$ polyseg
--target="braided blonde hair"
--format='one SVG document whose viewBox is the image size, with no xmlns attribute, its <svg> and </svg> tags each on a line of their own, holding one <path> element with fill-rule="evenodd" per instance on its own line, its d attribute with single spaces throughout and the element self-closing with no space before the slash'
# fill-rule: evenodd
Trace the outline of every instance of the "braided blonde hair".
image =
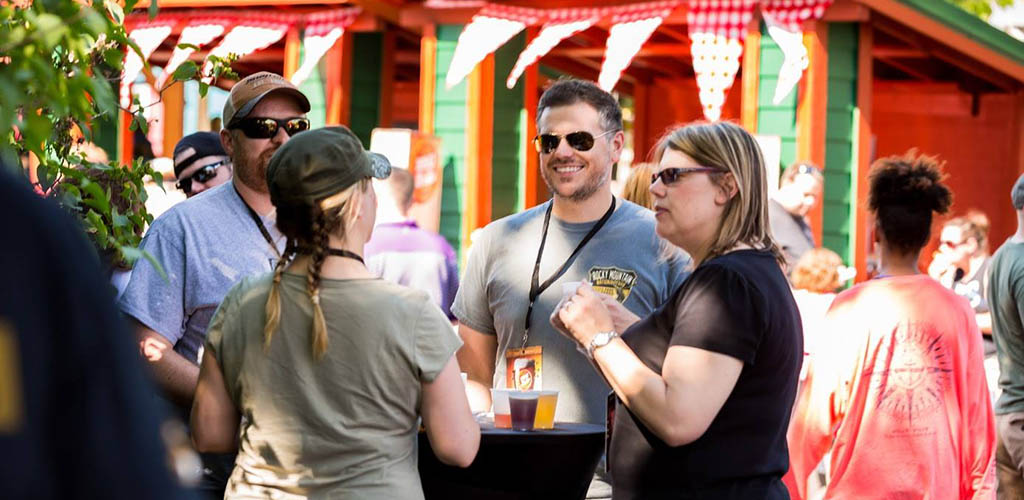
<svg viewBox="0 0 1024 500">
<path fill-rule="evenodd" d="M 280 318 L 280 295 L 279 291 L 281 276 L 287 263 L 292 260 L 299 249 L 308 249 L 312 251 L 307 271 L 307 290 L 313 309 L 311 349 L 315 360 L 321 360 L 326 353 L 328 345 L 326 323 L 320 300 L 320 274 L 329 244 L 330 234 L 345 235 L 347 224 L 357 215 L 362 195 L 370 185 L 369 179 L 363 179 L 345 190 L 323 199 L 311 207 L 278 207 L 278 227 L 289 238 L 285 253 L 275 268 L 273 282 L 266 306 L 266 322 L 264 330 L 264 350 L 268 351 L 274 332 L 278 329 Z"/>
</svg>

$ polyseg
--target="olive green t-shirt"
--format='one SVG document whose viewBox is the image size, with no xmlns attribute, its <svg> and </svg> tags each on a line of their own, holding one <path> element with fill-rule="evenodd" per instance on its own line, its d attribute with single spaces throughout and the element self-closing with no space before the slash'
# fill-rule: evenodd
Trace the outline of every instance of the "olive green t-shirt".
<svg viewBox="0 0 1024 500">
<path fill-rule="evenodd" d="M 312 306 L 303 276 L 284 273 L 280 289 L 281 311 L 279 326 L 267 351 L 263 347 L 265 307 L 272 280 L 271 274 L 246 278 L 229 292 L 208 327 L 206 345 L 221 366 L 229 394 L 242 416 L 239 455 L 225 495 L 230 498 L 269 498 L 423 499 L 418 472 L 415 447 L 422 396 L 421 382 L 432 382 L 462 344 L 446 317 L 427 294 L 377 279 L 321 280 L 320 297 L 328 331 L 328 352 L 319 362 L 312 359 Z"/>
<path fill-rule="evenodd" d="M 989 269 L 987 300 L 992 318 L 993 338 L 996 344 L 999 369 L 999 386 L 1002 391 L 995 404 L 995 413 L 999 415 L 1009 413 L 1024 412 L 1024 243 L 1018 243 L 1010 239 L 1001 246 L 992 258 Z"/>
</svg>

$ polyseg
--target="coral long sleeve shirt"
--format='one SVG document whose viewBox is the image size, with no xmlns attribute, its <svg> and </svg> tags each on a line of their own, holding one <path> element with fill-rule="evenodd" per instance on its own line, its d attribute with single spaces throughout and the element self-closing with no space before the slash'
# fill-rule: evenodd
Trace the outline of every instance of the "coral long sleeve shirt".
<svg viewBox="0 0 1024 500">
<path fill-rule="evenodd" d="M 973 312 L 967 302 L 925 275 L 880 278 L 857 286 L 839 295 L 827 314 L 821 345 L 813 360 L 796 404 L 788 435 L 792 468 L 786 482 L 794 499 L 807 498 L 807 479 L 823 457 L 831 449 L 830 478 L 825 499 L 960 499 L 995 498 L 994 456 L 995 424 L 984 373 L 982 341 Z"/>
</svg>

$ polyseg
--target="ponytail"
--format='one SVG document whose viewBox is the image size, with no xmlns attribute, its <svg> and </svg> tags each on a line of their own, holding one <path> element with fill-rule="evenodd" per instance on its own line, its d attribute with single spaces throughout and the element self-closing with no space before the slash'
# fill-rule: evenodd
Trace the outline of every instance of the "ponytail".
<svg viewBox="0 0 1024 500">
<path fill-rule="evenodd" d="M 273 282 L 268 297 L 265 308 L 266 314 L 266 321 L 264 329 L 264 352 L 268 352 L 273 335 L 277 328 L 280 320 L 280 284 L 285 267 L 294 255 L 295 251 L 292 240 L 288 240 L 285 251 L 277 263 L 274 270 L 273 277 Z"/>
</svg>

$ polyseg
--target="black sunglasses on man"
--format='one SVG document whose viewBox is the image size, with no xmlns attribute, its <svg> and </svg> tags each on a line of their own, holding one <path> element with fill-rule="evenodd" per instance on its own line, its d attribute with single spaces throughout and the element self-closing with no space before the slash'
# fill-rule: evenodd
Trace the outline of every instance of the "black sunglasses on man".
<svg viewBox="0 0 1024 500">
<path fill-rule="evenodd" d="M 247 117 L 232 122 L 227 128 L 241 130 L 249 139 L 268 139 L 274 137 L 277 133 L 279 129 L 283 127 L 286 133 L 291 137 L 298 133 L 309 130 L 310 124 L 308 119 L 300 117 L 277 119 L 266 117 Z"/>
<path fill-rule="evenodd" d="M 179 189 L 187 195 L 192 193 L 193 181 L 203 183 L 213 179 L 217 176 L 217 168 L 227 163 L 227 160 L 221 160 L 199 168 L 192 175 L 183 178 L 179 178 L 175 185 Z"/>
</svg>

